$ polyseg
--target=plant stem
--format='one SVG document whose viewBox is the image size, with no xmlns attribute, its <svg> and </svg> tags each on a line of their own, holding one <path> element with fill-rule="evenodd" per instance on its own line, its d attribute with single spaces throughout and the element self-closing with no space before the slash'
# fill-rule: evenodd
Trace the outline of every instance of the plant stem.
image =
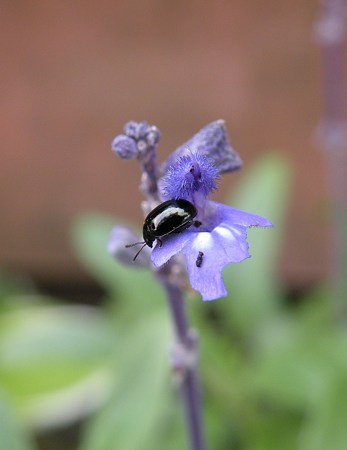
<svg viewBox="0 0 347 450">
<path fill-rule="evenodd" d="M 167 298 L 178 345 L 183 346 L 186 355 L 193 354 L 193 363 L 184 365 L 183 375 L 180 384 L 181 394 L 185 409 L 187 430 L 189 437 L 191 450 L 206 450 L 204 438 L 201 403 L 197 364 L 197 344 L 196 335 L 192 333 L 189 327 L 185 309 L 185 303 L 181 289 L 173 284 L 169 281 L 165 280 L 163 283 L 167 293 Z"/>
<path fill-rule="evenodd" d="M 334 316 L 339 319 L 347 319 L 347 186 L 347 134 L 345 114 L 345 74 L 344 70 L 345 62 L 346 19 L 346 0 L 321 0 L 321 8 L 320 17 L 316 25 L 317 36 L 321 49 L 322 58 L 323 88 L 323 116 L 319 131 L 320 141 L 327 158 L 331 204 L 332 228 L 331 270 L 331 278 Z"/>
</svg>

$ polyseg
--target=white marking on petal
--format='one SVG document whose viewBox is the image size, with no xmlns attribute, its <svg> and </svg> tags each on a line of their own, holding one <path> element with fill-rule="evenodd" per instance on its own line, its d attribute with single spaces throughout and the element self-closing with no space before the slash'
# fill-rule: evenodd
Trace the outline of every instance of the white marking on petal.
<svg viewBox="0 0 347 450">
<path fill-rule="evenodd" d="M 193 242 L 192 247 L 195 250 L 207 249 L 213 247 L 213 238 L 210 232 L 201 232 L 196 234 L 196 237 Z"/>
<path fill-rule="evenodd" d="M 222 237 L 222 238 L 231 241 L 229 240 L 234 240 L 236 239 L 234 235 L 235 233 L 234 229 L 232 232 L 229 228 L 228 228 L 221 226 L 219 226 L 215 228 L 214 232 L 215 232 Z"/>
</svg>

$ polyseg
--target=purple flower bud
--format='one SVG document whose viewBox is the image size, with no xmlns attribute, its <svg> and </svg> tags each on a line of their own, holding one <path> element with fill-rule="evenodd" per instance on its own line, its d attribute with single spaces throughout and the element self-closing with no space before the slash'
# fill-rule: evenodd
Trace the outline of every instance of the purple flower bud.
<svg viewBox="0 0 347 450">
<path fill-rule="evenodd" d="M 167 160 L 164 167 L 164 171 L 180 157 L 189 153 L 199 153 L 200 155 L 207 156 L 208 158 L 218 170 L 220 174 L 238 170 L 242 167 L 242 163 L 241 159 L 235 150 L 231 146 L 229 142 L 225 126 L 225 122 L 222 120 L 217 120 L 205 126 L 188 141 L 176 149 L 176 150 Z"/>
<path fill-rule="evenodd" d="M 146 139 L 148 143 L 148 145 L 154 146 L 158 144 L 161 136 L 160 132 L 158 128 L 154 126 L 150 126 L 147 130 L 146 135 Z"/>
<path fill-rule="evenodd" d="M 122 159 L 132 159 L 138 156 L 138 149 L 135 141 L 131 138 L 127 136 L 123 135 L 119 135 L 114 138 L 114 139 L 112 143 L 112 151 L 118 156 Z"/>
<path fill-rule="evenodd" d="M 134 140 L 137 144 L 139 150 L 143 152 L 148 147 L 153 147 L 157 145 L 160 139 L 160 132 L 158 128 L 154 126 L 150 125 L 145 121 L 140 122 L 130 121 L 124 127 L 124 131 L 125 135 Z"/>
<path fill-rule="evenodd" d="M 137 141 L 144 138 L 146 134 L 147 128 L 148 130 L 149 125 L 146 121 L 138 122 L 132 121 L 130 121 L 124 125 L 124 133 L 128 136 L 132 138 Z"/>
</svg>

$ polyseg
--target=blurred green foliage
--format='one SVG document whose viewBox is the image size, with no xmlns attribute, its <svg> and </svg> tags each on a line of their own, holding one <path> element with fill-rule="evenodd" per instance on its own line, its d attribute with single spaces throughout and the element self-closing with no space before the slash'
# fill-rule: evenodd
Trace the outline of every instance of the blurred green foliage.
<svg viewBox="0 0 347 450">
<path fill-rule="evenodd" d="M 0 450 L 37 450 L 34 437 L 37 432 L 67 425 L 83 419 L 83 426 L 78 450 L 173 450 L 186 448 L 185 432 L 179 399 L 170 379 L 168 359 L 172 333 L 163 293 L 149 271 L 125 267 L 112 260 L 106 250 L 107 239 L 116 219 L 95 214 L 82 216 L 72 229 L 72 243 L 79 260 L 108 294 L 101 308 L 69 305 L 56 299 L 42 297 L 29 285 L 4 276 L 0 279 Z M 279 155 L 268 155 L 248 171 L 237 191 L 226 201 L 232 206 L 268 217 L 276 225 L 273 230 L 248 230 L 252 258 L 239 265 L 231 264 L 223 273 L 230 297 L 204 304 L 193 292 L 187 295 L 189 315 L 200 336 L 201 359 L 200 363 L 208 441 L 210 449 L 227 450 L 340 450 L 347 449 L 347 331 L 332 321 L 329 296 L 323 285 L 291 304 L 279 277 L 278 266 L 290 188 L 290 167 Z"/>
</svg>

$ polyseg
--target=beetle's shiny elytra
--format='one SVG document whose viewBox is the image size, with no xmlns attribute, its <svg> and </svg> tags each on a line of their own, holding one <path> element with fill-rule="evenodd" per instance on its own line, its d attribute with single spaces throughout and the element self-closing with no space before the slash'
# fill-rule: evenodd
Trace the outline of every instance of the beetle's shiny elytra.
<svg viewBox="0 0 347 450">
<path fill-rule="evenodd" d="M 176 200 L 169 200 L 160 204 L 149 213 L 146 218 L 143 227 L 143 237 L 145 242 L 149 247 L 153 247 L 153 242 L 157 239 L 162 246 L 160 238 L 171 234 L 181 232 L 192 225 L 197 214 L 197 211 L 194 205 L 188 201 L 183 199 L 178 199 Z"/>
<path fill-rule="evenodd" d="M 125 247 L 131 247 L 138 244 L 144 244 L 142 246 L 133 259 L 134 262 L 139 254 L 146 245 L 152 248 L 154 241 L 157 240 L 162 247 L 162 242 L 160 238 L 175 233 L 179 233 L 191 226 L 194 223 L 198 228 L 202 223 L 193 219 L 197 216 L 197 211 L 194 205 L 185 199 L 177 199 L 175 200 L 169 200 L 160 204 L 149 213 L 146 218 L 143 227 L 143 234 L 144 242 L 140 242 L 128 245 Z"/>
</svg>

